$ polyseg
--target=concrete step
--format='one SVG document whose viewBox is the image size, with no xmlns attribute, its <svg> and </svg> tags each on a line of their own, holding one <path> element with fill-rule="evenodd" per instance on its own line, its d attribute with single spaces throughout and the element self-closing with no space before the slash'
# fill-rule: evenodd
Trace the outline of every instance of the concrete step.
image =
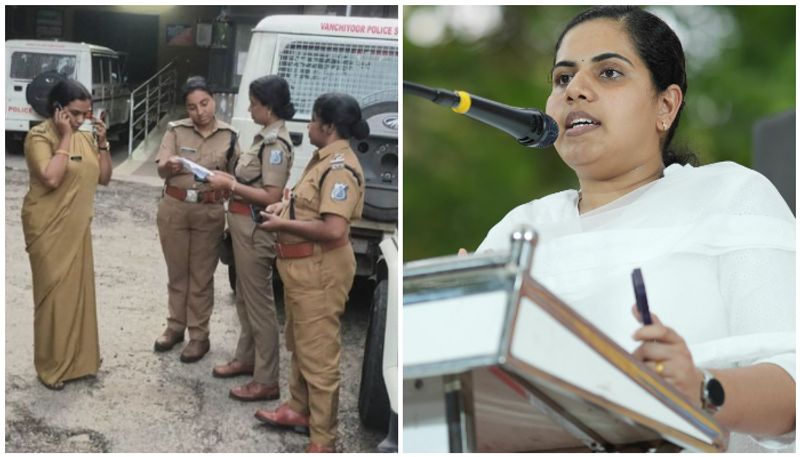
<svg viewBox="0 0 800 457">
<path fill-rule="evenodd" d="M 185 117 L 185 106 L 179 105 L 170 110 L 159 122 L 155 128 L 151 130 L 147 138 L 139 143 L 126 160 L 118 166 L 114 168 L 114 178 L 125 181 L 136 182 L 149 185 L 160 186 L 163 184 L 163 179 L 158 176 L 155 160 L 162 139 L 167 130 L 167 126 L 169 122 Z"/>
</svg>

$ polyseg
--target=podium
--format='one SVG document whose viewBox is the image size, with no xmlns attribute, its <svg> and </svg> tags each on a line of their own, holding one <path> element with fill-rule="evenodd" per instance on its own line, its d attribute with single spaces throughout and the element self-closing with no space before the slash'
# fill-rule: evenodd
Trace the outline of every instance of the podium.
<svg viewBox="0 0 800 457">
<path fill-rule="evenodd" d="M 703 452 L 725 451 L 729 434 L 709 414 L 691 404 L 687 398 L 531 277 L 529 272 L 536 244 L 536 233 L 523 226 L 512 234 L 509 252 L 458 257 L 454 256 L 407 263 L 404 268 L 403 325 L 404 338 L 403 363 L 403 452 L 542 452 L 621 451 L 641 452 L 689 450 Z"/>
</svg>

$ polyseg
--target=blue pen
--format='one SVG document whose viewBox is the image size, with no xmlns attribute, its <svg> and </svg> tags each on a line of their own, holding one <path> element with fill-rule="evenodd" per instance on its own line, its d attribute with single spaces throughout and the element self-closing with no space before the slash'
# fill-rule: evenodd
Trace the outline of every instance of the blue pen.
<svg viewBox="0 0 800 457">
<path fill-rule="evenodd" d="M 652 325 L 652 319 L 650 314 L 646 292 L 644 283 L 642 273 L 640 268 L 635 268 L 632 272 L 632 278 L 636 301 L 636 305 L 642 319 L 644 325 Z"/>
</svg>

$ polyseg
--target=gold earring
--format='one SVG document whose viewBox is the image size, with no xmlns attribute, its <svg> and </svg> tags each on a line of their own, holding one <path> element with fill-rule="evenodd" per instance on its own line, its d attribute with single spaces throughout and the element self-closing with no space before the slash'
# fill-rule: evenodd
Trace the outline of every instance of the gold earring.
<svg viewBox="0 0 800 457">
<path fill-rule="evenodd" d="M 661 125 L 661 129 L 665 131 L 668 130 L 666 122 L 664 122 L 662 121 Z"/>
</svg>

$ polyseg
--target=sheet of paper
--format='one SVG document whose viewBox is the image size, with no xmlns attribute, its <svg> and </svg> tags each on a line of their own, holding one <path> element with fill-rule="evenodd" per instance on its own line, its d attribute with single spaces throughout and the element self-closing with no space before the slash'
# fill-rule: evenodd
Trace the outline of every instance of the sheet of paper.
<svg viewBox="0 0 800 457">
<path fill-rule="evenodd" d="M 202 166 L 190 160 L 180 157 L 178 159 L 182 163 L 184 170 L 185 170 L 194 174 L 198 180 L 205 181 L 209 176 L 213 176 L 213 172 Z"/>
</svg>

